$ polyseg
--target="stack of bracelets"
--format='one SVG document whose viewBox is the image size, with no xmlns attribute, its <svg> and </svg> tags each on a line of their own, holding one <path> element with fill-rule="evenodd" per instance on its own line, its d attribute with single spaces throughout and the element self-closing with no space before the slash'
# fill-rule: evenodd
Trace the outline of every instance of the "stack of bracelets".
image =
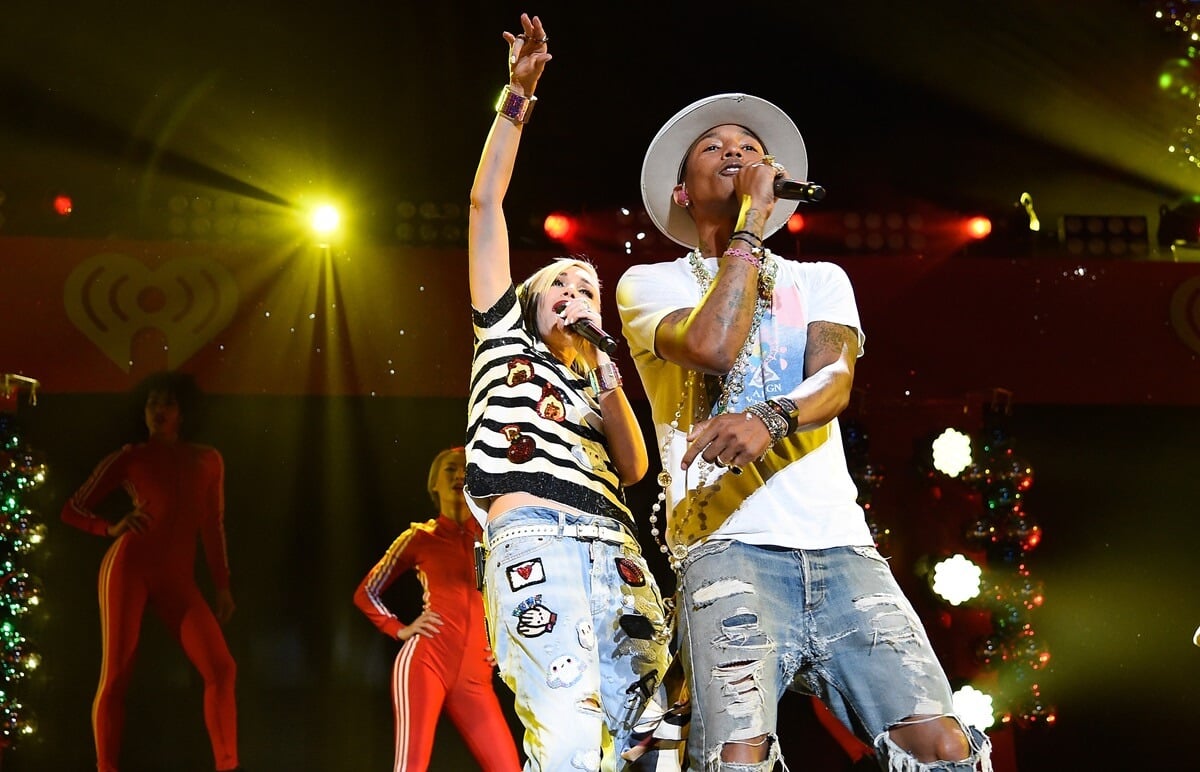
<svg viewBox="0 0 1200 772">
<path fill-rule="evenodd" d="M 727 257 L 735 257 L 761 269 L 762 265 L 762 241 L 760 237 L 747 230 L 741 230 L 734 232 L 730 240 L 730 246 L 725 249 L 722 256 Z M 734 240 L 740 240 L 750 246 L 750 250 L 732 246 Z"/>
<path fill-rule="evenodd" d="M 771 436 L 772 444 L 776 443 L 797 429 L 796 408 L 795 404 L 790 398 L 781 397 L 750 405 L 745 412 L 748 421 L 752 414 L 763 421 Z"/>
</svg>

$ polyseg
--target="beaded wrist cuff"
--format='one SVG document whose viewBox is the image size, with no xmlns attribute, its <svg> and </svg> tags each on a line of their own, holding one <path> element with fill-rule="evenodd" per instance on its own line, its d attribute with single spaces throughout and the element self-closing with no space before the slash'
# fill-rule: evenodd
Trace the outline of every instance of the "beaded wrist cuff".
<svg viewBox="0 0 1200 772">
<path fill-rule="evenodd" d="M 596 395 L 618 388 L 623 385 L 623 380 L 617 367 L 613 362 L 607 362 L 590 371 L 588 375 L 590 386 Z"/>
<path fill-rule="evenodd" d="M 497 113 L 518 125 L 524 124 L 528 121 L 537 100 L 536 96 L 524 96 L 514 93 L 510 86 L 506 84 L 496 104 Z"/>
</svg>

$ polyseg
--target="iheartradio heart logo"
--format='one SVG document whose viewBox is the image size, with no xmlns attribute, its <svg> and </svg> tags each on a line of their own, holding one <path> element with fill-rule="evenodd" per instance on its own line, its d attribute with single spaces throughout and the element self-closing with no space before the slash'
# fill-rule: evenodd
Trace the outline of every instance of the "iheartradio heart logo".
<svg viewBox="0 0 1200 772">
<path fill-rule="evenodd" d="M 201 258 L 175 258 L 153 269 L 126 255 L 110 253 L 96 255 L 79 264 L 67 278 L 64 288 L 64 304 L 69 320 L 124 372 L 130 372 L 134 337 L 142 330 L 153 329 L 160 331 L 167 341 L 167 368 L 176 369 L 231 322 L 237 307 L 238 292 L 236 283 L 226 269 L 216 262 Z"/>
<path fill-rule="evenodd" d="M 1193 350 L 1200 353 L 1200 275 L 1189 279 L 1180 284 L 1173 294 L 1170 306 L 1170 315 L 1173 328 L 1182 341 Z"/>
</svg>

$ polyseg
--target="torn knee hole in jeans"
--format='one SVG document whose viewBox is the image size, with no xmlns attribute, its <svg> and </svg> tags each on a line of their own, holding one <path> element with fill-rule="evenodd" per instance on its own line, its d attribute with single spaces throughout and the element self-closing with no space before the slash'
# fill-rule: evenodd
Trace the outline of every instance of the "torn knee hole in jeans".
<svg viewBox="0 0 1200 772">
<path fill-rule="evenodd" d="M 724 707 L 722 709 L 734 716 L 752 716 L 763 701 L 760 686 L 762 662 L 757 660 L 727 662 L 716 666 L 712 670 L 712 679 L 720 683 Z"/>
</svg>

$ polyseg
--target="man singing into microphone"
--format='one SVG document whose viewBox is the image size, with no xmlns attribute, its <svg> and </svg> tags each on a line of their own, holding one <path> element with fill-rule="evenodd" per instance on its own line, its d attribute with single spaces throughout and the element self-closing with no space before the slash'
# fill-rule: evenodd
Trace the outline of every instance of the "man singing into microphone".
<svg viewBox="0 0 1200 772">
<path fill-rule="evenodd" d="M 858 736 L 874 746 L 884 769 L 989 770 L 989 739 L 954 715 L 950 686 L 920 622 L 873 543 L 845 458 L 837 417 L 849 402 L 855 365 L 865 340 L 849 278 L 836 264 L 783 259 L 762 246 L 796 207 L 778 200 L 777 179 L 805 180 L 808 159 L 803 141 L 791 118 L 769 102 L 743 94 L 722 94 L 691 104 L 669 120 L 651 143 L 642 167 L 642 189 L 646 209 L 661 231 L 691 252 L 677 261 L 631 267 L 619 281 L 617 299 L 626 339 L 651 402 L 662 463 L 661 492 L 652 520 L 665 513 L 663 548 L 677 573 L 679 641 L 691 691 L 690 762 L 693 769 L 772 769 L 780 754 L 776 724 L 778 699 L 789 686 L 815 694 Z"/>
</svg>

